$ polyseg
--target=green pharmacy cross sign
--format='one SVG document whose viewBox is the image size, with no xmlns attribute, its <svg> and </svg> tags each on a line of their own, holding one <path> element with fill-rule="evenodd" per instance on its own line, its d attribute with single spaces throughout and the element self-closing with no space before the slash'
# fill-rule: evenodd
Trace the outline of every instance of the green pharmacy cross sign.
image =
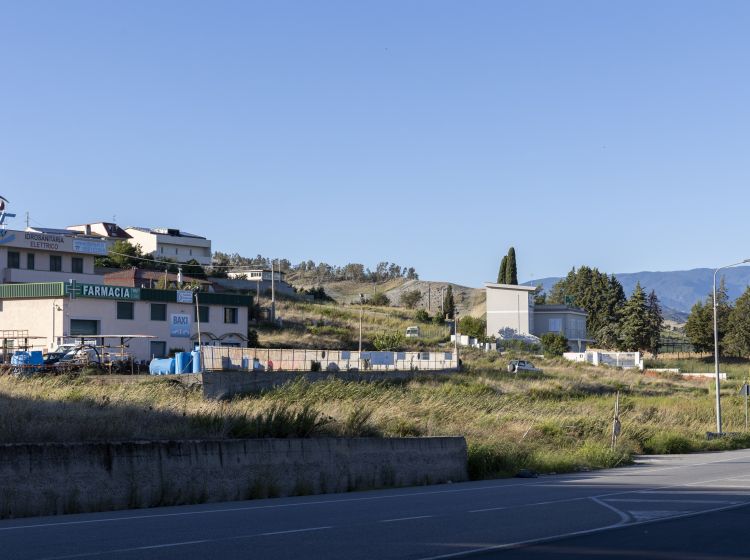
<svg viewBox="0 0 750 560">
<path fill-rule="evenodd" d="M 78 283 L 74 280 L 66 284 L 65 289 L 66 295 L 69 295 L 73 299 L 78 297 L 103 299 L 126 300 L 133 301 L 140 300 L 140 288 L 101 285 Z"/>
</svg>

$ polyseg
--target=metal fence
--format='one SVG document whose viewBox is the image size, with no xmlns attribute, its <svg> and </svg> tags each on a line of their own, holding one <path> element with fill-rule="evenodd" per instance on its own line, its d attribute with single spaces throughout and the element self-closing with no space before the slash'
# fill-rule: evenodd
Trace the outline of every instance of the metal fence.
<svg viewBox="0 0 750 560">
<path fill-rule="evenodd" d="M 250 371 L 254 370 L 299 371 L 346 371 L 357 370 L 361 371 L 432 370 L 448 370 L 457 368 L 456 355 L 452 352 L 422 352 L 350 351 L 328 350 L 283 349 L 247 348 L 204 346 L 202 351 L 204 371 L 226 371 L 231 370 Z"/>
</svg>

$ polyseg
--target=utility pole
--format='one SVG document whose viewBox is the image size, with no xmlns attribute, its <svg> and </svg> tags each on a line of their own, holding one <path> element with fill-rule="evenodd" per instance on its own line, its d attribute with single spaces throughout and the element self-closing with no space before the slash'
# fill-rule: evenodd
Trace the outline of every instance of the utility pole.
<svg viewBox="0 0 750 560">
<path fill-rule="evenodd" d="M 363 293 L 360 293 L 360 309 L 359 332 L 359 347 L 358 347 L 360 354 L 362 351 L 362 345 L 363 323 L 363 308 L 365 297 Z"/>
<path fill-rule="evenodd" d="M 274 324 L 276 319 L 275 316 L 275 283 L 274 262 L 274 258 L 271 261 L 271 307 L 272 321 Z"/>
<path fill-rule="evenodd" d="M 198 345 L 200 350 L 202 343 L 201 338 L 200 315 L 200 311 L 198 291 L 197 288 L 194 293 L 195 297 L 196 313 L 196 318 L 198 338 Z"/>
</svg>

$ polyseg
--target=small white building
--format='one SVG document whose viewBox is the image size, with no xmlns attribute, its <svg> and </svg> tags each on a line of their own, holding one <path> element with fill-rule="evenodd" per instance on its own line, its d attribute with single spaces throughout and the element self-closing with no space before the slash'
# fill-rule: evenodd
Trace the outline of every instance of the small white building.
<svg viewBox="0 0 750 560">
<path fill-rule="evenodd" d="M 186 262 L 193 259 L 203 266 L 211 266 L 212 260 L 211 241 L 204 237 L 182 231 L 178 229 L 166 228 L 156 228 L 128 227 L 124 230 L 130 237 L 129 242 L 134 245 L 140 245 L 144 254 L 151 255 L 156 259 L 167 258 L 177 262 Z"/>
</svg>

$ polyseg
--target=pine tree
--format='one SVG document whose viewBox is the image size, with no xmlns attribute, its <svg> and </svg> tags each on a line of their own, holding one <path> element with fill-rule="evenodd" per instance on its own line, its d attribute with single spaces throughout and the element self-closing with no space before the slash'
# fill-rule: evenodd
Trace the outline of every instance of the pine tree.
<svg viewBox="0 0 750 560">
<path fill-rule="evenodd" d="M 499 284 L 505 284 L 506 282 L 507 257 L 508 256 L 503 256 L 498 273 L 498 277 L 497 282 Z"/>
<path fill-rule="evenodd" d="M 713 311 L 713 294 L 708 295 L 705 304 L 698 302 L 692 308 L 685 327 L 685 331 L 691 343 L 697 352 L 714 352 Z M 729 300 L 723 276 L 717 291 L 717 319 L 719 346 L 719 353 L 723 352 L 725 348 L 725 336 L 728 329 L 732 307 Z"/>
<path fill-rule="evenodd" d="M 516 255 L 514 247 L 510 247 L 507 257 L 506 272 L 505 278 L 507 284 L 518 285 L 517 267 L 516 260 Z"/>
<path fill-rule="evenodd" d="M 664 321 L 661 307 L 657 295 L 653 289 L 649 294 L 646 305 L 649 326 L 648 330 L 649 338 L 648 351 L 655 356 L 658 354 L 662 327 Z"/>
<path fill-rule="evenodd" d="M 443 305 L 445 314 L 448 318 L 453 319 L 455 312 L 455 304 L 453 294 L 452 286 L 449 284 L 445 293 Z"/>
<path fill-rule="evenodd" d="M 623 349 L 627 351 L 644 351 L 648 349 L 650 338 L 649 320 L 645 294 L 640 284 L 641 283 L 637 283 L 633 293 L 623 308 L 622 320 L 620 328 L 620 335 Z"/>
<path fill-rule="evenodd" d="M 734 308 L 730 313 L 727 327 L 726 340 L 726 351 L 731 355 L 742 357 L 750 357 L 750 287 L 748 287 L 744 293 L 736 300 Z"/>
</svg>

